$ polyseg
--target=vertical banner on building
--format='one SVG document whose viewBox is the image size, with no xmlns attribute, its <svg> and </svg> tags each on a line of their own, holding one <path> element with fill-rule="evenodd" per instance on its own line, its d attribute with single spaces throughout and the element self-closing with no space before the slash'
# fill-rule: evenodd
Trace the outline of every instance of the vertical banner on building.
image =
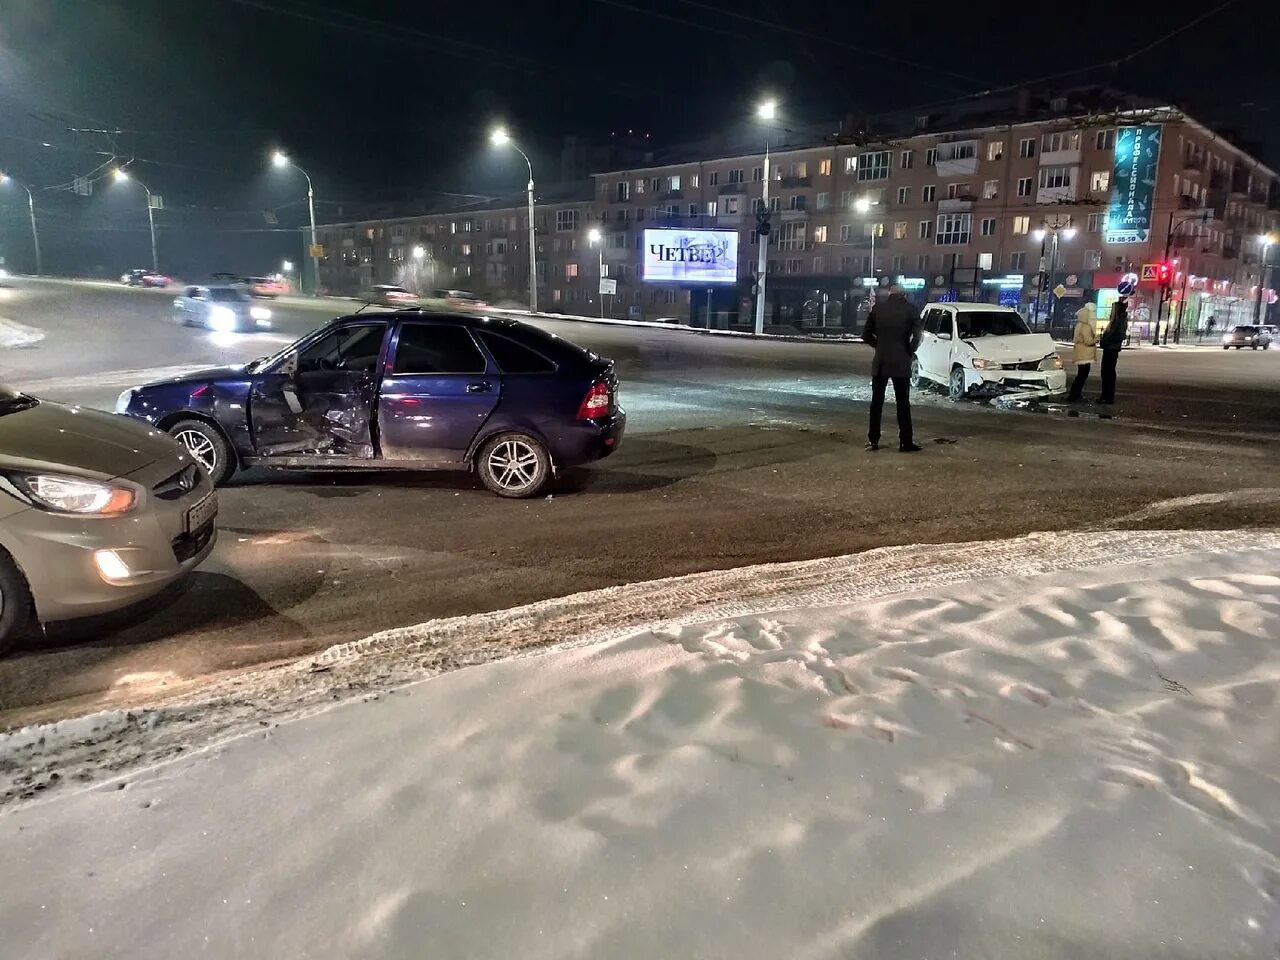
<svg viewBox="0 0 1280 960">
<path fill-rule="evenodd" d="M 1146 243 L 1151 236 L 1157 171 L 1162 127 L 1158 125 L 1119 127 L 1116 135 L 1111 193 L 1104 233 L 1104 244 L 1125 244 Z"/>
</svg>

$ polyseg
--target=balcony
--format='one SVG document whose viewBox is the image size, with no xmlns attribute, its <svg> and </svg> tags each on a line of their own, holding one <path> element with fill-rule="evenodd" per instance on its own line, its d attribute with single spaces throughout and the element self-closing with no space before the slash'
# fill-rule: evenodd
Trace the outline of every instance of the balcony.
<svg viewBox="0 0 1280 960">
<path fill-rule="evenodd" d="M 806 209 L 785 209 L 777 213 L 782 221 L 803 221 L 808 219 L 810 212 Z"/>
<path fill-rule="evenodd" d="M 719 185 L 716 192 L 721 196 L 730 195 L 745 195 L 746 191 L 746 183 L 739 182 Z"/>
<path fill-rule="evenodd" d="M 1082 150 L 1079 146 L 1075 148 L 1044 151 L 1039 154 L 1039 166 L 1060 166 L 1079 165 L 1082 161 Z"/>
<path fill-rule="evenodd" d="M 971 210 L 973 205 L 974 200 L 971 196 L 966 195 L 952 198 L 945 198 L 938 201 L 938 213 L 956 213 L 967 212 Z"/>
<path fill-rule="evenodd" d="M 653 198 L 656 200 L 678 200 L 683 198 L 683 190 L 669 190 L 658 194 Z"/>
<path fill-rule="evenodd" d="M 980 145 L 976 139 L 939 144 L 935 168 L 940 178 L 948 178 L 956 176 L 967 176 L 976 173 L 978 162 L 978 152 Z"/>
<path fill-rule="evenodd" d="M 811 186 L 811 177 L 807 176 L 783 176 L 778 182 L 782 188 L 806 188 Z"/>
</svg>

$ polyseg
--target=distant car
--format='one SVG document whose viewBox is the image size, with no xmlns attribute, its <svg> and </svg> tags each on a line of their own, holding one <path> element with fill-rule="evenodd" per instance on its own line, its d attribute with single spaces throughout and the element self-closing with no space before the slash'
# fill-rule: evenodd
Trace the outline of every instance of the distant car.
<svg viewBox="0 0 1280 960">
<path fill-rule="evenodd" d="M 372 304 L 395 307 L 401 307 L 415 305 L 419 302 L 419 297 L 402 286 L 386 284 L 378 284 L 373 286 L 362 295 L 361 299 Z"/>
<path fill-rule="evenodd" d="M 1063 393 L 1066 385 L 1066 376 L 1052 340 L 1047 333 L 1032 333 L 1019 313 L 1012 308 L 980 303 L 941 303 L 927 305 L 922 313 L 923 329 L 921 344 L 912 365 L 911 381 L 914 387 L 932 382 L 945 386 L 953 399 L 975 396 L 992 396 L 1007 392 L 1038 392 L 1048 395 Z"/>
<path fill-rule="evenodd" d="M 441 308 L 451 310 L 480 311 L 488 309 L 490 304 L 473 294 L 462 290 L 438 289 L 421 298 L 420 302 L 423 307 Z"/>
<path fill-rule="evenodd" d="M 1222 338 L 1223 349 L 1227 350 L 1232 348 L 1241 349 L 1248 347 L 1255 350 L 1260 349 L 1268 350 L 1275 336 L 1275 328 L 1270 326 L 1246 325 L 1234 325 Z"/>
<path fill-rule="evenodd" d="M 287 283 L 277 277 L 262 276 L 246 278 L 250 295 L 259 298 L 274 298 L 289 292 Z"/>
<path fill-rule="evenodd" d="M 155 427 L 83 408 L 44 402 L 0 385 L 0 653 L 13 643 L 33 614 L 39 622 L 61 621 L 118 610 L 156 593 L 196 567 L 213 550 L 218 502 L 210 479 L 182 445 Z"/>
<path fill-rule="evenodd" d="M 131 270 L 121 276 L 120 281 L 123 285 L 132 286 L 166 288 L 171 282 L 171 278 L 163 274 L 141 268 Z"/>
<path fill-rule="evenodd" d="M 618 449 L 626 424 L 613 363 L 570 342 L 518 321 L 469 315 L 433 314 L 415 310 L 354 315 L 337 319 L 275 355 L 244 366 L 208 370 L 127 390 L 119 398 L 115 412 L 145 420 L 180 439 L 219 485 L 243 467 L 260 466 L 307 470 L 474 470 L 488 489 L 502 497 L 529 497 L 542 491 L 557 469 L 601 459 Z"/>
<path fill-rule="evenodd" d="M 187 286 L 174 301 L 175 315 L 184 326 L 198 326 L 221 332 L 247 332 L 270 329 L 272 314 L 270 309 L 256 303 L 242 286 Z"/>
</svg>

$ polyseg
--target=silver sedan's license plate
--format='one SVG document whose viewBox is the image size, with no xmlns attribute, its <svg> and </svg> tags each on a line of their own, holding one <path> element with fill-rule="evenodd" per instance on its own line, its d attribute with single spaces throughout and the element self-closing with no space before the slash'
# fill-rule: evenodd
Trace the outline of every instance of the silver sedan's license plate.
<svg viewBox="0 0 1280 960">
<path fill-rule="evenodd" d="M 188 533 L 196 531 L 214 519 L 218 511 L 217 493 L 211 493 L 187 512 L 186 529 Z"/>
</svg>

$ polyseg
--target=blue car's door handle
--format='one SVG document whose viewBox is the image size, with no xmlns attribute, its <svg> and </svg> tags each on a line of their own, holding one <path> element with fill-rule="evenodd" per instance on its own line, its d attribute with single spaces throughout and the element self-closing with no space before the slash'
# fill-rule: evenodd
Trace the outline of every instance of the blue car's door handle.
<svg viewBox="0 0 1280 960">
<path fill-rule="evenodd" d="M 492 392 L 492 385 L 488 382 L 477 382 L 467 384 L 466 391 L 471 394 Z"/>
</svg>

